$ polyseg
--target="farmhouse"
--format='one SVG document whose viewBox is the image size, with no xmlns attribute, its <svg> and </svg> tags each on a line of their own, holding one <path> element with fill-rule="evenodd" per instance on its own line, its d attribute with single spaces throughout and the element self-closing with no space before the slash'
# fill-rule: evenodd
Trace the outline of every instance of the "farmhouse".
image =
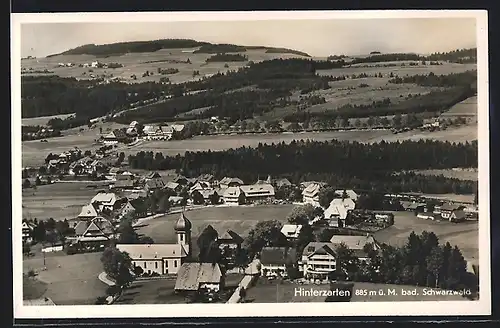
<svg viewBox="0 0 500 328">
<path fill-rule="evenodd" d="M 176 283 L 174 289 L 177 292 L 217 292 L 221 290 L 224 284 L 222 272 L 218 264 L 206 263 L 184 263 L 181 267 L 177 275 Z"/>
<path fill-rule="evenodd" d="M 445 204 L 440 207 L 440 213 L 441 217 L 443 220 L 447 220 L 451 222 L 459 222 L 465 220 L 466 215 L 465 214 L 464 210 L 464 206 L 455 205 L 451 204 Z"/>
<path fill-rule="evenodd" d="M 157 190 L 163 189 L 165 186 L 163 179 L 159 178 L 155 178 L 153 179 L 147 180 L 144 186 L 144 190 L 149 193 L 151 193 Z"/>
<path fill-rule="evenodd" d="M 93 203 L 95 204 L 88 204 L 83 206 L 81 211 L 79 215 L 78 214 L 77 219 L 82 220 L 91 220 L 97 217 L 98 216 L 97 209 L 96 210 L 97 203 Z"/>
<path fill-rule="evenodd" d="M 276 187 L 279 188 L 292 186 L 291 182 L 288 179 L 284 178 L 282 179 L 280 179 L 275 182 Z"/>
<path fill-rule="evenodd" d="M 180 185 L 185 186 L 189 184 L 190 183 L 190 179 L 182 175 L 176 175 L 175 177 L 170 180 L 171 181 Z"/>
<path fill-rule="evenodd" d="M 240 188 L 245 195 L 246 201 L 256 201 L 266 199 L 270 199 L 274 198 L 275 194 L 274 187 L 270 184 L 265 184 L 261 184 L 247 185 L 242 185 Z"/>
<path fill-rule="evenodd" d="M 260 257 L 261 271 L 261 275 L 265 277 L 276 276 L 287 276 L 287 271 L 286 269 L 287 263 L 292 264 L 296 262 L 296 254 L 293 248 L 281 247 L 265 247 L 261 250 Z"/>
<path fill-rule="evenodd" d="M 237 186 L 233 187 L 229 187 L 224 191 L 223 195 L 224 203 L 231 205 L 241 205 L 245 203 L 246 201 L 245 194 L 241 189 L 241 187 L 235 187 Z"/>
<path fill-rule="evenodd" d="M 302 230 L 302 225 L 286 224 L 284 224 L 281 230 L 281 233 L 289 240 L 294 240 L 298 238 L 301 230 Z"/>
<path fill-rule="evenodd" d="M 102 248 L 106 245 L 108 245 L 111 240 L 116 237 L 114 229 L 112 223 L 102 217 L 97 217 L 89 221 L 81 221 L 76 224 L 75 229 L 75 238 L 73 239 L 74 243 L 78 244 L 84 247 L 98 247 Z"/>
<path fill-rule="evenodd" d="M 170 181 L 164 184 L 166 185 L 162 188 L 165 189 L 169 189 L 174 192 L 177 193 L 181 191 L 182 190 L 182 186 L 180 184 Z"/>
<path fill-rule="evenodd" d="M 373 250 L 379 250 L 380 246 L 373 236 L 369 235 L 361 236 L 335 235 L 334 235 L 330 240 L 331 244 L 335 247 L 339 246 L 343 243 L 348 248 L 353 251 L 355 256 L 362 261 L 368 261 L 368 255 L 365 251 L 365 246 L 370 244 Z"/>
<path fill-rule="evenodd" d="M 118 218 L 120 219 L 128 215 L 130 216 L 130 215 L 134 216 L 136 213 L 136 209 L 130 201 L 127 201 L 118 211 Z"/>
<path fill-rule="evenodd" d="M 110 189 L 119 190 L 133 189 L 135 186 L 135 181 L 132 179 L 117 179 L 115 183 L 111 185 L 110 184 Z"/>
<path fill-rule="evenodd" d="M 321 189 L 322 188 L 325 187 L 327 184 L 323 182 L 313 181 L 305 181 L 300 183 L 300 188 L 305 189 L 311 185 L 314 184 L 319 185 Z"/>
<path fill-rule="evenodd" d="M 329 273 L 336 270 L 336 254 L 334 250 L 335 246 L 331 243 L 327 242 L 310 242 L 304 249 L 299 266 L 299 271 L 302 271 L 306 279 L 315 278 L 325 279 Z"/>
<path fill-rule="evenodd" d="M 92 204 L 101 212 L 106 210 L 108 211 L 112 211 L 118 208 L 122 203 L 126 201 L 126 198 L 119 198 L 115 193 L 111 193 L 99 192 L 97 195 L 92 198 L 91 203 Z"/>
<path fill-rule="evenodd" d="M 303 203 L 308 204 L 310 204 L 314 206 L 319 206 L 319 194 L 322 187 L 320 184 L 316 183 L 312 183 L 308 185 L 307 186 L 302 192 L 303 199 Z"/>
<path fill-rule="evenodd" d="M 215 179 L 213 175 L 211 174 L 202 174 L 204 175 L 200 175 L 197 179 L 197 181 L 201 182 L 205 182 L 210 184 L 213 188 L 215 181 Z"/>
<path fill-rule="evenodd" d="M 244 184 L 242 180 L 238 178 L 234 178 L 226 177 L 219 181 L 219 187 L 221 188 L 225 188 L 241 186 Z"/>
<path fill-rule="evenodd" d="M 340 198 L 336 198 L 331 201 L 330 206 L 340 207 L 344 207 L 346 210 L 351 211 L 349 210 L 354 210 L 356 206 L 355 202 L 350 198 L 346 198 L 342 199 Z"/>
<path fill-rule="evenodd" d="M 243 239 L 240 235 L 235 232 L 231 230 L 228 230 L 217 238 L 217 242 L 222 252 L 222 255 L 229 265 L 234 265 L 237 257 L 241 249 L 241 244 L 243 243 Z"/>
<path fill-rule="evenodd" d="M 194 191 L 209 190 L 213 189 L 212 188 L 209 182 L 203 181 L 197 181 L 189 190 L 189 192 L 191 193 Z"/>
<path fill-rule="evenodd" d="M 102 139 L 104 144 L 107 145 L 114 145 L 119 143 L 120 142 L 125 142 L 128 138 L 124 131 L 119 129 L 115 129 L 115 130 L 108 134 L 103 136 Z"/>
<path fill-rule="evenodd" d="M 324 215 L 325 219 L 329 220 L 329 224 L 332 226 L 339 227 L 344 227 L 346 222 L 346 219 L 348 215 L 348 211 L 347 207 L 342 204 L 334 203 L 332 202 L 328 208 L 324 211 Z"/>
<path fill-rule="evenodd" d="M 161 178 L 161 175 L 157 172 L 154 171 L 149 173 L 144 177 L 145 182 L 146 181 L 153 179 L 160 178 Z"/>
<path fill-rule="evenodd" d="M 22 224 L 22 239 L 23 243 L 30 243 L 33 241 L 32 237 L 33 227 L 34 229 L 33 225 L 26 221 L 23 221 Z"/>
<path fill-rule="evenodd" d="M 170 127 L 168 126 L 150 125 L 146 125 L 143 130 L 144 138 L 144 139 L 149 140 L 169 140 L 172 136 L 174 130 Z"/>
<path fill-rule="evenodd" d="M 427 208 L 425 203 L 419 203 L 411 202 L 413 203 L 406 204 L 402 207 L 407 211 L 412 212 L 427 212 Z"/>
</svg>

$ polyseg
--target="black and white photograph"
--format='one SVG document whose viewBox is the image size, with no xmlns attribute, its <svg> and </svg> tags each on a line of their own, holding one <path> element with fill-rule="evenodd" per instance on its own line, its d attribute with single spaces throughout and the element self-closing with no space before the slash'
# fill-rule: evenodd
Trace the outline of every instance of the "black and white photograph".
<svg viewBox="0 0 500 328">
<path fill-rule="evenodd" d="M 203 12 L 12 14 L 12 223 L 14 286 L 14 315 L 19 318 L 152 317 L 318 316 L 415 315 L 478 315 L 491 313 L 490 269 L 487 11 L 442 11 Z"/>
</svg>

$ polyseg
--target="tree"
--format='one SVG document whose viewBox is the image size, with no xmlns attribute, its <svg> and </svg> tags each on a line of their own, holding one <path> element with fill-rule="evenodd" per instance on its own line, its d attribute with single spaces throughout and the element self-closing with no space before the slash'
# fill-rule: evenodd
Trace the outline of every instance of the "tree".
<svg viewBox="0 0 500 328">
<path fill-rule="evenodd" d="M 402 118 L 401 114 L 397 114 L 393 116 L 392 123 L 393 127 L 397 129 L 401 128 L 402 122 Z"/>
<path fill-rule="evenodd" d="M 216 263 L 220 258 L 220 254 L 217 242 L 218 234 L 216 230 L 209 224 L 202 232 L 199 236 L 197 240 L 197 244 L 200 252 L 198 257 L 199 263 Z"/>
<path fill-rule="evenodd" d="M 329 187 L 328 188 L 324 188 L 320 190 L 318 197 L 319 197 L 319 204 L 324 208 L 328 208 L 330 204 L 335 197 L 335 191 L 333 188 Z"/>
<path fill-rule="evenodd" d="M 167 195 L 163 195 L 160 199 L 158 206 L 158 211 L 162 213 L 167 213 L 169 210 L 171 205 L 169 200 L 169 196 Z"/>
<path fill-rule="evenodd" d="M 145 237 L 141 237 L 139 241 L 140 241 L 141 244 L 154 244 L 154 240 L 151 237 L 147 236 L 143 236 Z"/>
<path fill-rule="evenodd" d="M 29 188 L 31 187 L 31 183 L 29 179 L 25 179 L 23 182 L 23 183 L 22 187 L 25 188 Z"/>
<path fill-rule="evenodd" d="M 251 258 L 264 247 L 277 247 L 286 245 L 286 239 L 281 232 L 282 227 L 282 223 L 277 220 L 271 220 L 267 221 L 261 221 L 256 224 L 254 228 L 250 230 L 243 243 L 243 246 L 247 251 L 250 259 Z"/>
<path fill-rule="evenodd" d="M 210 203 L 213 205 L 215 205 L 219 204 L 220 199 L 219 195 L 215 192 L 209 196 Z"/>
<path fill-rule="evenodd" d="M 132 225 L 131 221 L 129 220 L 122 220 L 118 228 L 119 238 L 119 242 L 125 244 L 134 244 L 139 242 L 139 237 Z"/>
<path fill-rule="evenodd" d="M 197 190 L 193 192 L 191 196 L 192 198 L 193 204 L 200 205 L 204 204 L 204 198 L 202 194 L 198 191 Z"/>
<path fill-rule="evenodd" d="M 114 280 L 117 285 L 121 287 L 125 286 L 131 282 L 133 278 L 131 273 L 132 265 L 132 261 L 128 254 L 124 252 L 119 251 L 116 247 L 107 247 L 104 251 L 101 257 L 101 261 L 103 265 L 104 270 L 109 277 Z"/>
<path fill-rule="evenodd" d="M 287 217 L 287 221 L 292 224 L 303 225 L 309 225 L 309 221 L 313 220 L 318 214 L 318 212 L 314 206 L 310 204 L 306 204 L 306 205 L 297 206 L 293 208 L 289 215 Z"/>
<path fill-rule="evenodd" d="M 45 225 L 44 221 L 39 221 L 35 226 L 33 229 L 33 236 L 36 242 L 44 242 L 46 239 L 46 232 Z"/>
<path fill-rule="evenodd" d="M 335 251 L 337 256 L 337 266 L 341 271 L 345 273 L 350 280 L 352 280 L 352 278 L 357 272 L 359 266 L 359 262 L 358 258 L 354 254 L 354 252 L 347 247 L 344 242 L 336 247 Z"/>
<path fill-rule="evenodd" d="M 431 250 L 431 254 L 430 255 L 427 259 L 427 269 L 432 275 L 434 279 L 433 287 L 438 287 L 439 282 L 440 278 L 440 274 L 442 269 L 443 261 L 443 250 L 441 247 L 437 246 Z"/>
<path fill-rule="evenodd" d="M 242 285 L 239 291 L 239 296 L 241 301 L 244 302 L 246 295 L 246 290 Z"/>
<path fill-rule="evenodd" d="M 23 254 L 26 254 L 24 255 L 29 256 L 31 252 L 31 248 L 29 244 L 27 243 L 23 243 Z"/>
</svg>

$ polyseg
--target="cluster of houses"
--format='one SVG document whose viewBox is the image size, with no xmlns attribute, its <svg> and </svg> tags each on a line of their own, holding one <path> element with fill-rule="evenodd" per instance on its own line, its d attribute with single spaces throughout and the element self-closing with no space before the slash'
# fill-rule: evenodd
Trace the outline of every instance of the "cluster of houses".
<svg viewBox="0 0 500 328">
<path fill-rule="evenodd" d="M 326 280 L 329 274 L 337 270 L 337 257 L 336 250 L 338 246 L 343 245 L 347 246 L 360 261 L 368 262 L 369 258 L 368 253 L 369 249 L 378 250 L 381 245 L 370 235 L 361 236 L 345 235 L 334 235 L 329 242 L 312 242 L 308 243 L 301 254 L 298 254 L 294 248 L 284 247 L 264 247 L 260 253 L 260 272 L 262 276 L 269 278 L 279 276 L 286 277 L 288 267 L 296 267 L 305 279 Z M 300 226 L 290 225 L 284 225 L 281 232 L 290 240 L 297 239 L 300 231 Z"/>
<path fill-rule="evenodd" d="M 114 145 L 120 143 L 125 143 L 133 138 L 141 137 L 141 139 L 150 141 L 155 140 L 171 140 L 174 133 L 178 133 L 183 131 L 184 125 L 180 124 L 164 125 L 148 125 L 140 126 L 137 121 L 132 121 L 126 129 L 116 129 L 109 133 L 102 136 L 102 142 L 106 145 Z"/>
<path fill-rule="evenodd" d="M 418 218 L 429 220 L 441 220 L 453 222 L 460 222 L 464 221 L 469 218 L 477 218 L 477 206 L 467 206 L 459 204 L 449 203 L 445 203 L 438 205 L 433 206 L 432 208 L 425 203 L 417 202 L 413 202 L 411 203 L 404 203 L 403 208 L 407 211 L 414 212 Z"/>
</svg>

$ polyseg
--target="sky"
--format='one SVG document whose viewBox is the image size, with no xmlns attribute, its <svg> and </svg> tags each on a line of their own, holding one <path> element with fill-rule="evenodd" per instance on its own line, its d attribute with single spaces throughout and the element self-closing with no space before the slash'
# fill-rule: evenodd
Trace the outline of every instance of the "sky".
<svg viewBox="0 0 500 328">
<path fill-rule="evenodd" d="M 118 42 L 178 38 L 217 43 L 227 43 L 250 46 L 255 45 L 263 46 L 284 47 L 306 52 L 315 57 L 322 57 L 336 54 L 355 55 L 366 54 L 372 51 L 379 51 L 384 53 L 397 52 L 413 52 L 421 54 L 450 51 L 455 49 L 476 47 L 476 25 L 475 18 L 423 18 L 389 19 L 348 19 L 302 20 L 236 21 L 161 22 L 95 23 L 23 23 L 21 29 L 21 56 L 44 57 L 86 44 L 105 44 Z"/>
</svg>

